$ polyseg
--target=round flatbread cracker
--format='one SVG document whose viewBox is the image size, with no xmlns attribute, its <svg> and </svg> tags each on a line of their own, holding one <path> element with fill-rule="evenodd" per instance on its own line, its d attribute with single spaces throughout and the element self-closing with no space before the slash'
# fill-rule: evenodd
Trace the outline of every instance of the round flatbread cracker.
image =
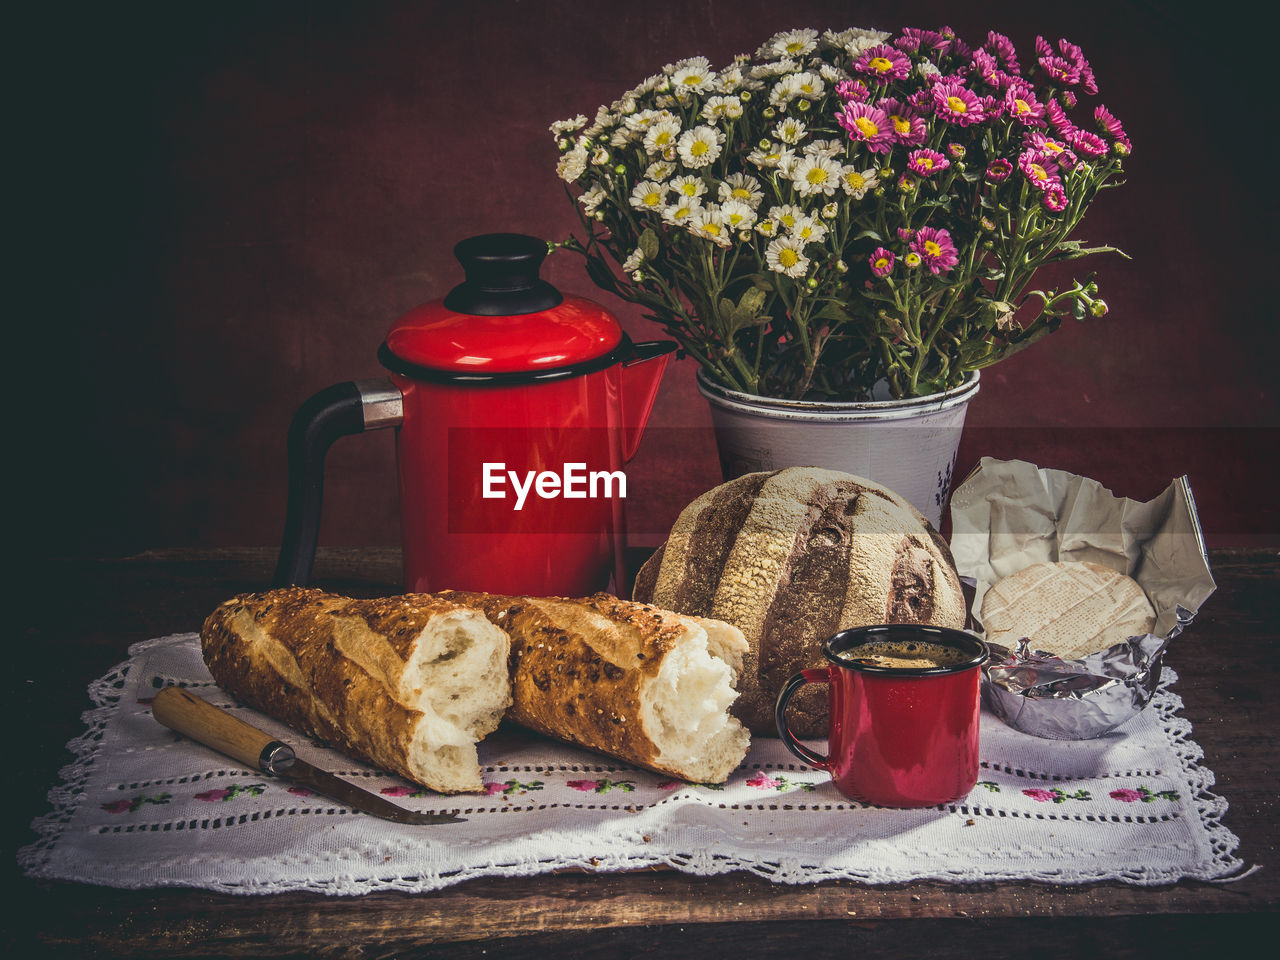
<svg viewBox="0 0 1280 960">
<path fill-rule="evenodd" d="M 1087 562 L 1050 562 L 1031 565 L 996 583 L 983 597 L 981 616 L 988 640 L 1012 649 L 1022 637 L 1030 638 L 1032 648 L 1067 659 L 1078 659 L 1123 642 L 1129 637 L 1149 633 L 1155 625 L 1155 611 L 1140 586 L 1132 578 L 1099 564 Z"/>
</svg>

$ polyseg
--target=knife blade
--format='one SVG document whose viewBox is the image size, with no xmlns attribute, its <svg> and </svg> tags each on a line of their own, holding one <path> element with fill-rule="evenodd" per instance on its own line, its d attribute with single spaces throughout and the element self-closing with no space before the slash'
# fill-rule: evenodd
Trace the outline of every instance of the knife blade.
<svg viewBox="0 0 1280 960">
<path fill-rule="evenodd" d="M 410 811 L 298 758 L 292 747 L 180 687 L 168 686 L 157 692 L 152 704 L 153 717 L 161 724 L 264 773 L 297 783 L 363 813 L 404 824 L 419 825 L 465 822 L 465 818 L 448 813 Z"/>
</svg>

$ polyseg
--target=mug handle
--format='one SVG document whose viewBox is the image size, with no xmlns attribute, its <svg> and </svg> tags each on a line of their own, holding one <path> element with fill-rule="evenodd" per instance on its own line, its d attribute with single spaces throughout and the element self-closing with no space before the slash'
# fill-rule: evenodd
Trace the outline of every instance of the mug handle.
<svg viewBox="0 0 1280 960">
<path fill-rule="evenodd" d="M 790 700 L 800 687 L 807 683 L 832 683 L 828 669 L 807 669 L 791 677 L 780 691 L 775 710 L 775 719 L 779 735 L 785 745 L 795 756 L 814 767 L 822 769 L 830 769 L 829 757 L 820 755 L 808 748 L 797 739 L 788 727 L 785 717 L 785 712 Z"/>
<path fill-rule="evenodd" d="M 317 546 L 323 495 L 325 457 L 332 444 L 340 437 L 400 424 L 403 418 L 402 393 L 389 380 L 344 381 L 324 389 L 304 402 L 293 418 L 288 435 L 288 492 L 282 545 L 272 583 L 273 587 L 306 586 L 310 579 Z"/>
</svg>

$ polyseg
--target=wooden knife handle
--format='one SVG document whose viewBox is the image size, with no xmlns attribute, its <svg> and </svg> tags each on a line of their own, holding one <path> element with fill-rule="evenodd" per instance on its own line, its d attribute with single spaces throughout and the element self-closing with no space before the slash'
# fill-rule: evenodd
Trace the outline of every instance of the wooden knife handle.
<svg viewBox="0 0 1280 960">
<path fill-rule="evenodd" d="M 275 738 L 226 712 L 183 688 L 168 685 L 157 692 L 152 704 L 152 712 L 155 719 L 162 724 L 255 769 L 263 770 L 262 757 L 268 747 L 280 743 Z"/>
</svg>

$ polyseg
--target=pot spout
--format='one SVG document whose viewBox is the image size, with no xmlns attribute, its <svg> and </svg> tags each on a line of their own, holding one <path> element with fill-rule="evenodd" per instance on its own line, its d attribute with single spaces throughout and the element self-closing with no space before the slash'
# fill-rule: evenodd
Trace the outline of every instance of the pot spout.
<svg viewBox="0 0 1280 960">
<path fill-rule="evenodd" d="M 634 344 L 632 356 L 622 362 L 621 377 L 621 421 L 623 425 L 623 461 L 630 461 L 635 455 L 652 410 L 661 379 L 671 357 L 678 345 L 673 341 L 648 341 Z"/>
</svg>

